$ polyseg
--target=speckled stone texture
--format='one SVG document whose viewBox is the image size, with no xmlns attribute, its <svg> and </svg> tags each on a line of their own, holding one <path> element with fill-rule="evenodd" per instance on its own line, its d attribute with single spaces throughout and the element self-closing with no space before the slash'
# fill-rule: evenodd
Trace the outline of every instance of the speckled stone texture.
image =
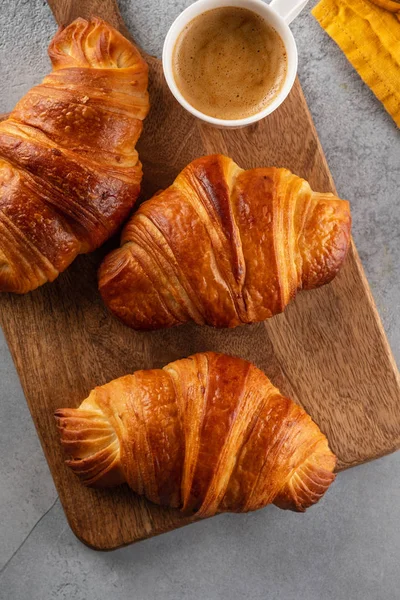
<svg viewBox="0 0 400 600">
<path fill-rule="evenodd" d="M 323 501 L 304 515 L 289 514 L 272 507 L 244 516 L 224 515 L 109 554 L 99 554 L 83 546 L 69 530 L 44 458 L 4 339 L 0 336 L 0 600 L 176 600 L 395 600 L 400 597 L 400 453 L 340 474 Z M 351 201 L 354 221 L 354 237 L 396 359 L 400 363 L 400 142 L 398 129 L 337 48 L 310 15 L 314 0 L 292 26 L 298 43 L 300 79 L 339 193 Z M 0 8 L 0 112 L 5 112 L 48 71 L 46 47 L 56 27 L 46 2 L 35 0 L 2 0 Z M 163 39 L 171 22 L 189 2 L 173 0 L 140 2 L 136 0 L 119 0 L 122 13 L 136 40 L 148 51 L 160 56 Z"/>
</svg>

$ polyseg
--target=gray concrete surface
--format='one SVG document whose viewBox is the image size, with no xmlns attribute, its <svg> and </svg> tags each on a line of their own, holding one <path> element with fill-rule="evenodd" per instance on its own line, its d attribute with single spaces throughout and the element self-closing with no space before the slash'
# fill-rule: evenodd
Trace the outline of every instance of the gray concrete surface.
<svg viewBox="0 0 400 600">
<path fill-rule="evenodd" d="M 6 344 L 0 337 L 0 600 L 149 600 L 223 600 L 397 600 L 400 596 L 400 452 L 341 474 L 322 502 L 304 515 L 285 513 L 273 507 L 245 516 L 222 516 L 112 553 L 100 554 L 88 549 L 75 539 L 67 524 L 37 438 Z M 299 45 L 301 81 L 340 194 L 351 200 L 354 220 L 354 236 L 397 362 L 400 363 L 400 193 L 400 134 L 378 101 L 358 77 L 334 43 L 323 32 L 307 10 L 292 27 Z M 0 11 L 0 113 L 11 109 L 16 100 L 48 70 L 45 47 L 56 28 L 46 2 L 37 0 L 2 0 Z M 159 56 L 167 27 L 188 1 L 120 0 L 121 10 L 132 32 L 145 49 Z"/>
</svg>

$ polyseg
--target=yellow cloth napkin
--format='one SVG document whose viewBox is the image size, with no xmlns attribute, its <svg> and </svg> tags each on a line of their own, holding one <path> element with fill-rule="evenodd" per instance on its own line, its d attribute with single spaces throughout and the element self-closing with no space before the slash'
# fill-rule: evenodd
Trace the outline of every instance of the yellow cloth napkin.
<svg viewBox="0 0 400 600">
<path fill-rule="evenodd" d="M 385 107 L 396 123 L 400 128 L 400 3 L 392 0 L 321 0 L 312 12 L 322 27 L 333 39 L 337 43 L 364 81 L 372 90 Z"/>
</svg>

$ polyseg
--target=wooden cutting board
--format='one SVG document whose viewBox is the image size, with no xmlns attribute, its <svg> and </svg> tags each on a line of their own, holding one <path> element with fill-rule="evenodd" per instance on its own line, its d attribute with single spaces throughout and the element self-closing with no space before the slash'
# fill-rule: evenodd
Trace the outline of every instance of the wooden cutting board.
<svg viewBox="0 0 400 600">
<path fill-rule="evenodd" d="M 191 520 L 181 518 L 177 511 L 160 508 L 137 496 L 124 486 L 107 492 L 85 489 L 64 465 L 53 416 L 57 407 L 77 406 L 93 387 L 138 369 L 160 367 L 171 361 L 197 352 L 211 349 L 245 357 L 263 369 L 277 386 L 306 409 L 328 437 L 330 445 L 339 458 L 339 469 L 347 468 L 392 452 L 400 447 L 400 379 L 356 251 L 353 245 L 343 269 L 333 283 L 316 291 L 303 293 L 280 315 L 266 322 L 232 330 L 221 331 L 190 325 L 164 331 L 140 333 L 127 329 L 108 313 L 97 292 L 96 270 L 103 255 L 119 242 L 117 238 L 92 255 L 79 257 L 67 271 L 54 282 L 24 296 L 2 295 L 0 299 L 0 319 L 23 386 L 27 401 L 69 522 L 77 537 L 95 549 L 113 549 L 187 524 Z M 222 131 L 200 124 L 180 107 L 166 88 L 159 59 L 145 55 L 150 67 L 150 95 L 152 108 L 139 144 L 140 156 L 144 166 L 143 198 L 168 185 L 187 163 L 200 155 L 219 152 L 229 155 L 243 167 L 284 166 L 308 180 L 316 191 L 336 191 L 298 81 L 280 109 L 261 123 L 242 130 Z M 57 22 L 66 25 L 78 16 L 99 15 L 129 36 L 114 0 L 48 0 Z"/>
</svg>

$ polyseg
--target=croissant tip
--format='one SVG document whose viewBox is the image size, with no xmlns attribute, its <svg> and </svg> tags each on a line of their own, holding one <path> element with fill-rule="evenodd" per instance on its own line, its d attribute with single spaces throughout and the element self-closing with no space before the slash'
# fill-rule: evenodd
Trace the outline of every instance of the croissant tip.
<svg viewBox="0 0 400 600">
<path fill-rule="evenodd" d="M 69 24 L 60 27 L 50 43 L 48 50 L 51 61 L 55 70 L 73 67 L 114 68 L 127 68 L 139 65 L 142 73 L 146 74 L 148 69 L 146 61 L 142 58 L 136 46 L 121 33 L 106 21 L 95 15 L 87 19 L 80 17 Z"/>
<path fill-rule="evenodd" d="M 72 415 L 73 411 L 76 412 L 77 409 L 59 408 L 58 409 L 54 411 L 53 415 L 57 423 L 58 424 L 60 420 Z M 72 414 L 68 415 L 68 410 Z"/>
<path fill-rule="evenodd" d="M 98 25 L 104 25 L 110 28 L 113 27 L 109 23 L 100 17 L 93 15 L 87 18 L 82 17 L 78 17 L 69 23 L 63 23 L 58 26 L 58 31 L 62 31 L 69 27 L 73 28 L 81 24 L 86 26 L 92 23 Z"/>
</svg>

